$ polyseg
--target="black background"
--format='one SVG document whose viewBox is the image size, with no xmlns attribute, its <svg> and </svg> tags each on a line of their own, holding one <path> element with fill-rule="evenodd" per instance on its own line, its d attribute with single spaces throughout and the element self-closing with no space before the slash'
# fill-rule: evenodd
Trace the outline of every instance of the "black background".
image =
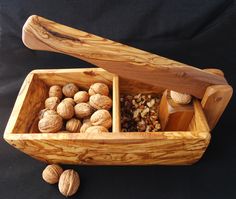
<svg viewBox="0 0 236 199">
<path fill-rule="evenodd" d="M 2 135 L 18 92 L 25 77 L 32 69 L 47 68 L 89 67 L 91 65 L 74 58 L 54 53 L 30 51 L 21 42 L 21 29 L 27 17 L 34 13 L 58 22 L 117 41 L 174 59 L 200 68 L 215 67 L 223 70 L 227 79 L 232 86 L 236 84 L 236 11 L 233 0 L 202 0 L 194 1 L 184 0 L 178 1 L 172 0 L 166 1 L 156 0 L 136 1 L 87 0 L 81 1 L 71 0 L 35 1 L 37 0 L 5 1 L 1 0 L 0 9 L 0 105 L 1 131 Z M 81 175 L 81 186 L 74 198 L 157 198 L 161 199 L 168 198 L 227 198 L 231 199 L 236 198 L 236 156 L 235 113 L 234 96 L 217 126 L 212 132 L 212 138 L 211 143 L 202 159 L 193 166 L 133 166 L 128 167 L 100 166 L 69 166 L 63 165 L 64 168 L 75 168 Z M 57 185 L 47 185 L 41 178 L 41 172 L 46 165 L 16 150 L 1 139 L 0 146 L 0 198 L 8 199 L 17 198 L 63 198 L 57 189 Z"/>
</svg>

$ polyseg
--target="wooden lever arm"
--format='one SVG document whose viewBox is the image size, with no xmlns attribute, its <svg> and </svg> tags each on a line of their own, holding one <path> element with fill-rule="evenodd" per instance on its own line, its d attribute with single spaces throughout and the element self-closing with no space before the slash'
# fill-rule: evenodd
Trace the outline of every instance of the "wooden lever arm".
<svg viewBox="0 0 236 199">
<path fill-rule="evenodd" d="M 148 84 L 190 94 L 198 98 L 202 98 L 207 88 L 212 85 L 226 85 L 227 81 L 223 77 L 215 75 L 193 67 L 141 50 L 125 45 L 88 33 L 62 25 L 38 16 L 32 15 L 34 16 L 29 17 L 24 26 L 22 32 L 22 38 L 25 45 L 30 48 L 36 50 L 42 50 L 58 52 L 76 57 L 96 65 L 121 76 L 127 78 L 142 81 Z"/>
</svg>

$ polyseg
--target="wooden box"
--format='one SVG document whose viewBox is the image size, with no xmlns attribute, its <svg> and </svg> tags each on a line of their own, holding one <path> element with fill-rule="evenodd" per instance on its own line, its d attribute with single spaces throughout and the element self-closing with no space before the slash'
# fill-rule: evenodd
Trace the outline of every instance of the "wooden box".
<svg viewBox="0 0 236 199">
<path fill-rule="evenodd" d="M 4 139 L 11 145 L 36 159 L 50 163 L 80 164 L 93 165 L 151 165 L 155 164 L 166 165 L 182 165 L 193 164 L 201 158 L 209 143 L 211 136 L 210 131 L 216 124 L 228 103 L 232 93 L 232 89 L 223 77 L 212 73 L 218 70 L 212 70 L 204 71 L 164 58 L 102 38 L 77 30 L 63 26 L 37 16 L 33 16 L 28 19 L 23 29 L 23 40 L 25 45 L 33 49 L 46 50 L 65 53 L 85 60 L 104 68 L 108 71 L 99 68 L 81 69 L 34 70 L 26 78 L 21 88 L 4 134 Z M 38 112 L 44 107 L 44 101 L 47 97 L 49 86 L 56 84 L 63 85 L 69 82 L 74 82 L 84 89 L 88 89 L 89 85 L 95 82 L 103 82 L 107 84 L 112 92 L 113 103 L 112 112 L 113 120 L 111 133 L 90 133 L 86 134 L 61 132 L 52 134 L 39 133 L 37 128 L 38 118 Z M 120 132 L 120 107 L 119 96 L 123 94 L 152 93 L 162 93 L 166 88 L 189 93 L 196 97 L 193 102 L 194 106 L 194 114 L 187 131 L 133 132 Z M 200 82 L 200 86 L 194 85 Z"/>
</svg>

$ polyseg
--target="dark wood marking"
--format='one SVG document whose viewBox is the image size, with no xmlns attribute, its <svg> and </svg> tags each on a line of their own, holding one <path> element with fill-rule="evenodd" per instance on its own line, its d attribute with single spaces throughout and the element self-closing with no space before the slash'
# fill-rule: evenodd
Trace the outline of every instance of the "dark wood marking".
<svg viewBox="0 0 236 199">
<path fill-rule="evenodd" d="M 96 73 L 95 72 L 91 70 L 92 71 L 84 71 L 83 73 L 90 76 L 96 76 Z"/>
</svg>

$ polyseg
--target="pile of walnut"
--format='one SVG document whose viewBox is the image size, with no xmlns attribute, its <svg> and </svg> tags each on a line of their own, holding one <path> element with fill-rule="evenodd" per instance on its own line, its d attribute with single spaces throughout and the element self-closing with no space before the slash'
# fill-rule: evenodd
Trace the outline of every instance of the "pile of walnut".
<svg viewBox="0 0 236 199">
<path fill-rule="evenodd" d="M 139 94 L 134 96 L 128 95 L 126 95 L 120 98 L 121 104 L 121 126 L 122 132 L 155 132 L 160 130 L 161 128 L 160 123 L 158 119 L 158 111 L 160 102 L 160 98 L 159 96 L 155 96 L 142 94 Z"/>
<path fill-rule="evenodd" d="M 42 177 L 44 180 L 45 181 L 50 184 L 54 184 L 58 183 L 58 187 L 60 192 L 66 197 L 74 195 L 77 191 L 80 185 L 80 179 L 79 174 L 75 171 L 71 169 L 70 169 L 63 171 L 63 170 L 60 166 L 56 164 L 51 164 L 53 165 L 49 165 L 44 169 L 42 173 Z"/>
<path fill-rule="evenodd" d="M 108 132 L 112 125 L 112 119 L 111 115 L 109 111 L 112 106 L 112 101 L 109 95 L 109 89 L 107 85 L 103 83 L 95 83 L 90 86 L 88 92 L 84 91 L 79 91 L 79 87 L 73 83 L 69 83 L 62 87 L 57 85 L 51 86 L 49 90 L 49 97 L 45 101 L 45 109 L 41 110 L 39 114 L 39 118 L 38 127 L 39 131 L 43 133 L 55 133 L 60 131 L 64 128 L 70 132 L 78 132 L 82 133 L 95 132 Z"/>
</svg>

